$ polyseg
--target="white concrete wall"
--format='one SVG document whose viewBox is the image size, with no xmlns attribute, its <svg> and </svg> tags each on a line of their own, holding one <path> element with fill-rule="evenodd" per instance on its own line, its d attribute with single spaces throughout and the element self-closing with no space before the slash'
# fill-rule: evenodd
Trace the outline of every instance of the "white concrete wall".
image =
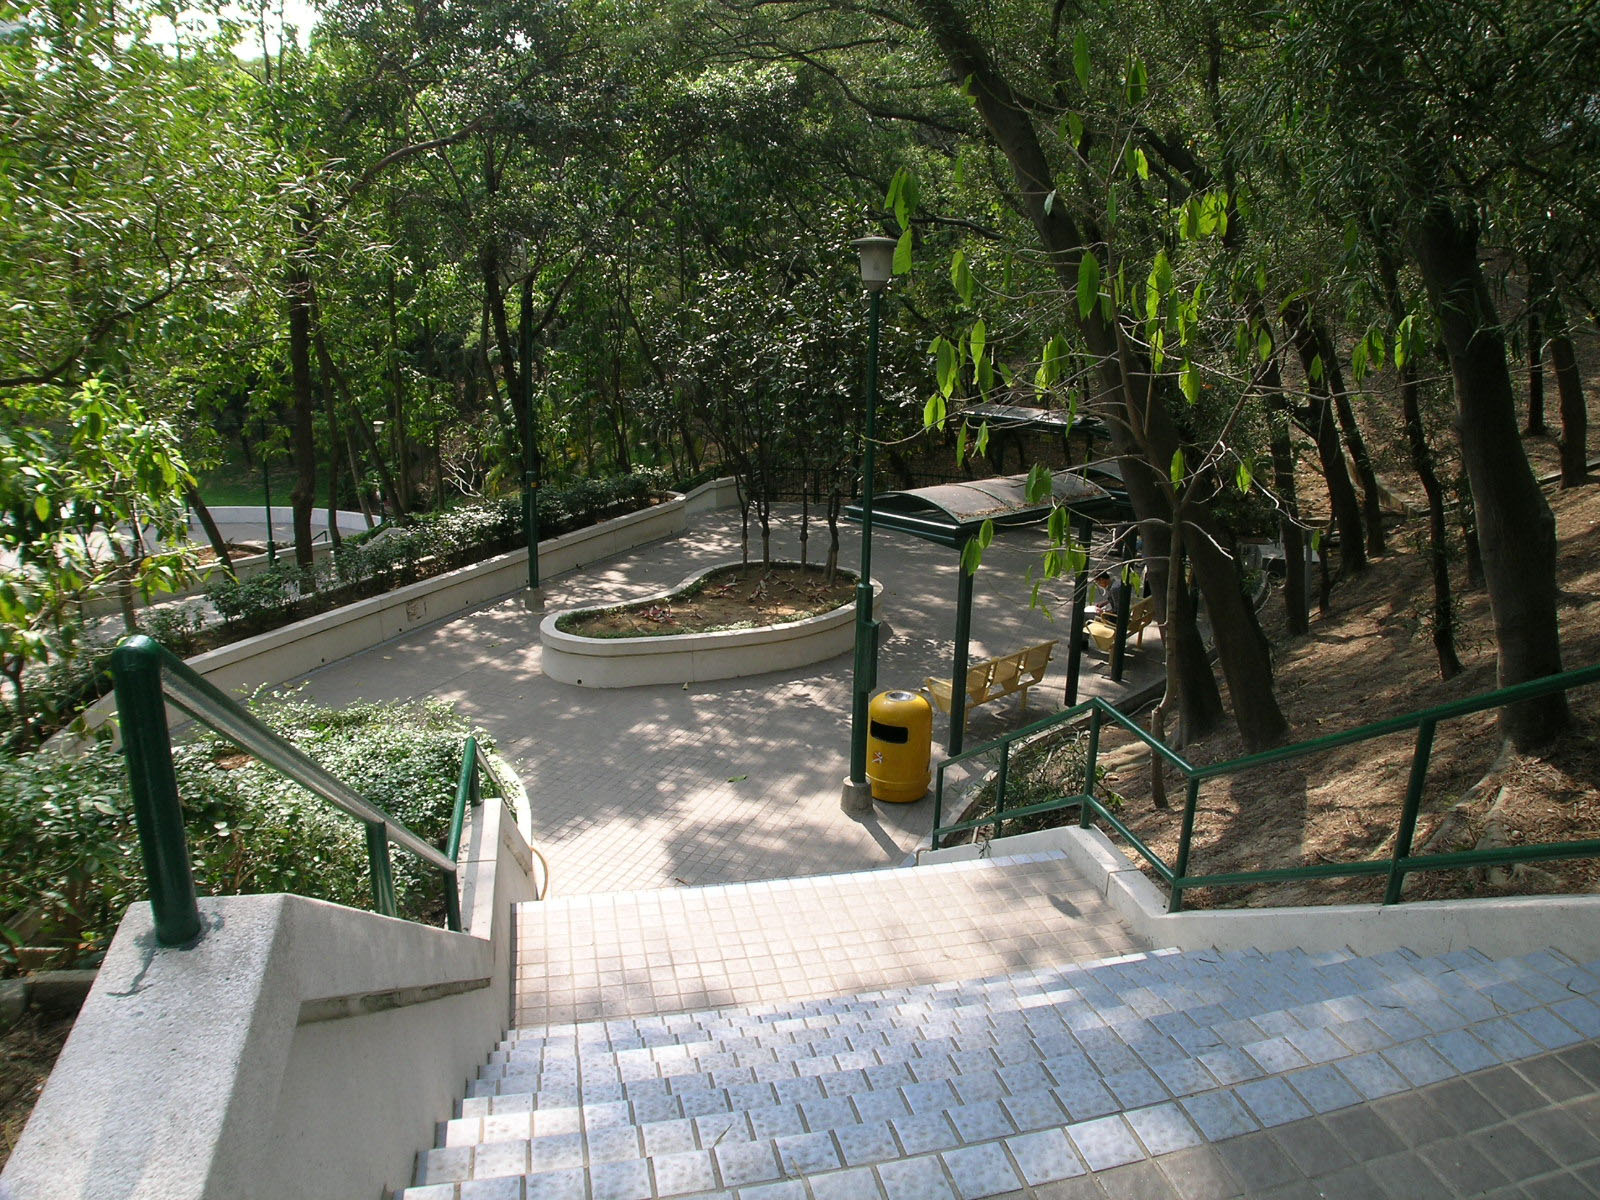
<svg viewBox="0 0 1600 1200">
<path fill-rule="evenodd" d="M 1505 957 L 1552 946 L 1583 962 L 1600 958 L 1600 894 L 1403 902 L 1387 906 L 1377 904 L 1192 910 L 1168 914 L 1166 894 L 1100 831 L 1068 826 L 974 844 L 918 853 L 918 865 L 1061 849 L 1127 922 L 1133 932 L 1154 947 L 1280 950 L 1297 947 L 1312 951 L 1348 948 L 1360 954 L 1373 954 L 1404 947 L 1427 956 L 1470 946 L 1492 957 Z"/>
<path fill-rule="evenodd" d="M 734 477 L 727 476 L 702 484 L 685 494 L 688 507 L 687 512 L 692 515 L 711 510 L 735 506 L 738 501 L 737 483 Z"/>
<path fill-rule="evenodd" d="M 173 949 L 156 945 L 147 904 L 129 909 L 95 985 L 0 1182 L 3 1200 L 367 1200 L 409 1183 L 416 1151 L 433 1143 L 435 1123 L 452 1115 L 454 1101 L 510 1021 L 512 905 L 530 897 L 527 846 L 502 803 L 492 798 L 475 811 L 463 860 L 463 933 L 454 933 L 295 896 L 279 895 L 202 899 L 205 932 L 192 947 Z"/>
<path fill-rule="evenodd" d="M 323 613 L 188 659 L 187 664 L 225 691 L 238 692 L 284 683 L 330 662 L 355 654 L 424 624 L 446 618 L 527 588 L 527 550 L 521 549 Z M 683 532 L 686 528 L 686 499 L 677 495 L 670 501 L 539 543 L 541 577 L 555 575 L 638 546 Z M 84 711 L 85 726 L 90 732 L 107 723 L 115 713 L 115 696 L 107 695 Z M 174 711 L 168 715 L 175 722 L 185 719 Z"/>
</svg>

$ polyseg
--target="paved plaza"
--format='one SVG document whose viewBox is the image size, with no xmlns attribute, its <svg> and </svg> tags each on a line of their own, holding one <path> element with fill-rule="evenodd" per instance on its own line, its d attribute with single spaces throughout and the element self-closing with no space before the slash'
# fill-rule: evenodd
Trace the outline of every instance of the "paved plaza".
<svg viewBox="0 0 1600 1200">
<path fill-rule="evenodd" d="M 741 555 L 738 513 L 723 509 L 693 517 L 688 532 L 544 581 L 545 609 L 532 612 L 519 596 L 404 635 L 309 675 L 311 697 L 334 706 L 362 700 L 444 699 L 490 732 L 529 790 L 535 842 L 552 864 L 554 895 L 724 883 L 896 865 L 927 839 L 932 823 L 932 798 L 907 805 L 878 804 L 862 819 L 845 815 L 838 805 L 849 749 L 851 657 L 848 653 L 814 666 L 716 682 L 600 690 L 561 684 L 542 675 L 538 623 L 546 611 L 646 596 Z M 1044 682 L 1030 693 L 1030 716 L 1021 718 L 1014 696 L 975 710 L 965 742 L 969 748 L 1061 706 L 1064 697 L 1068 580 L 1046 582 L 1040 593 L 1055 619 L 1029 606 L 1028 570 L 1039 563 L 1045 540 L 1039 530 L 1002 531 L 987 554 L 975 588 L 972 641 L 973 659 L 1053 638 L 1062 639 Z M 884 622 L 879 686 L 916 688 L 927 675 L 948 676 L 953 645 L 958 567 L 953 551 L 880 529 L 874 536 L 873 575 L 884 587 L 876 612 Z M 798 507 L 780 507 L 773 526 L 773 556 L 799 558 Z M 1160 667 L 1159 633 L 1151 627 L 1127 674 L 1127 684 L 1147 682 Z M 1106 676 L 1104 657 L 1085 653 L 1081 695 L 1122 693 Z M 841 560 L 847 567 L 860 561 L 856 528 L 843 527 Z M 813 522 L 809 558 L 816 562 L 826 551 L 827 527 Z M 935 715 L 935 759 L 941 756 L 946 723 Z"/>
</svg>

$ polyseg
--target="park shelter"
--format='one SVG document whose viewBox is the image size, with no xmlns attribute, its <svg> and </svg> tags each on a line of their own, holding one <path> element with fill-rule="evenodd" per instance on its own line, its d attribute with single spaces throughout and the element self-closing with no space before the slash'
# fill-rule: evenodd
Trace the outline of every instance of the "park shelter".
<svg viewBox="0 0 1600 1200">
<path fill-rule="evenodd" d="M 1001 527 L 1041 523 L 1060 505 L 1070 510 L 1077 538 L 1086 545 L 1095 525 L 1131 520 L 1133 515 L 1125 500 L 1087 478 L 1080 467 L 1053 473 L 1051 497 L 1030 502 L 1027 493 L 1027 475 L 1021 474 L 880 493 L 873 501 L 872 526 L 902 531 L 955 550 L 958 568 L 957 614 L 951 675 L 951 706 L 948 754 L 960 754 L 964 738 L 966 698 L 965 682 L 969 661 L 973 575 L 959 567 L 963 550 L 988 520 Z M 1068 655 L 1068 690 L 1075 693 L 1080 662 L 1084 604 L 1084 579 L 1081 571 L 1075 587 Z M 861 522 L 861 505 L 848 506 L 846 518 Z"/>
</svg>

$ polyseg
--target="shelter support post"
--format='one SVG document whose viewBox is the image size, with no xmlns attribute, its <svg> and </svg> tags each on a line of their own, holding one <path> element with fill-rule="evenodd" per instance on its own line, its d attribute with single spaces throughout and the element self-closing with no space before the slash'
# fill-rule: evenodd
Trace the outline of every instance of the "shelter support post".
<svg viewBox="0 0 1600 1200">
<path fill-rule="evenodd" d="M 1125 667 L 1125 655 L 1131 603 L 1131 587 L 1128 581 L 1125 564 L 1119 564 L 1116 568 L 1121 585 L 1118 595 L 1115 617 L 1115 631 L 1110 664 L 1110 677 L 1115 682 L 1122 683 Z"/>
<path fill-rule="evenodd" d="M 1087 553 L 1074 579 L 1068 651 L 1065 703 L 1069 708 L 1078 702 L 1087 597 Z M 1076 523 L 1076 536 L 1086 552 L 1093 530 L 1093 522 L 1084 517 Z"/>
<path fill-rule="evenodd" d="M 948 756 L 954 756 L 961 753 L 964 743 L 967 701 L 966 675 L 968 670 L 973 588 L 974 575 L 958 564 L 958 584 L 956 626 L 951 688 L 950 727 L 948 742 Z"/>
</svg>

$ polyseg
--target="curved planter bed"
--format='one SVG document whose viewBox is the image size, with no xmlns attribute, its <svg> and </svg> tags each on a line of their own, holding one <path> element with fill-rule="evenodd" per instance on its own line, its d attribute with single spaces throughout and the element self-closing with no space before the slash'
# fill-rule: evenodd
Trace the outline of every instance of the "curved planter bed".
<svg viewBox="0 0 1600 1200">
<path fill-rule="evenodd" d="M 563 618 L 616 608 L 616 603 L 565 610 L 547 615 L 540 624 L 543 674 L 559 682 L 595 688 L 612 688 L 653 684 L 697 682 L 740 677 L 812 664 L 851 650 L 855 641 L 853 602 L 817 616 L 773 625 L 701 633 L 609 638 L 586 637 L 561 631 L 556 626 Z M 627 601 L 629 605 L 667 599 L 685 590 L 708 573 L 733 564 L 719 564 L 695 574 L 669 590 Z M 875 597 L 882 592 L 882 584 L 873 583 Z"/>
</svg>

